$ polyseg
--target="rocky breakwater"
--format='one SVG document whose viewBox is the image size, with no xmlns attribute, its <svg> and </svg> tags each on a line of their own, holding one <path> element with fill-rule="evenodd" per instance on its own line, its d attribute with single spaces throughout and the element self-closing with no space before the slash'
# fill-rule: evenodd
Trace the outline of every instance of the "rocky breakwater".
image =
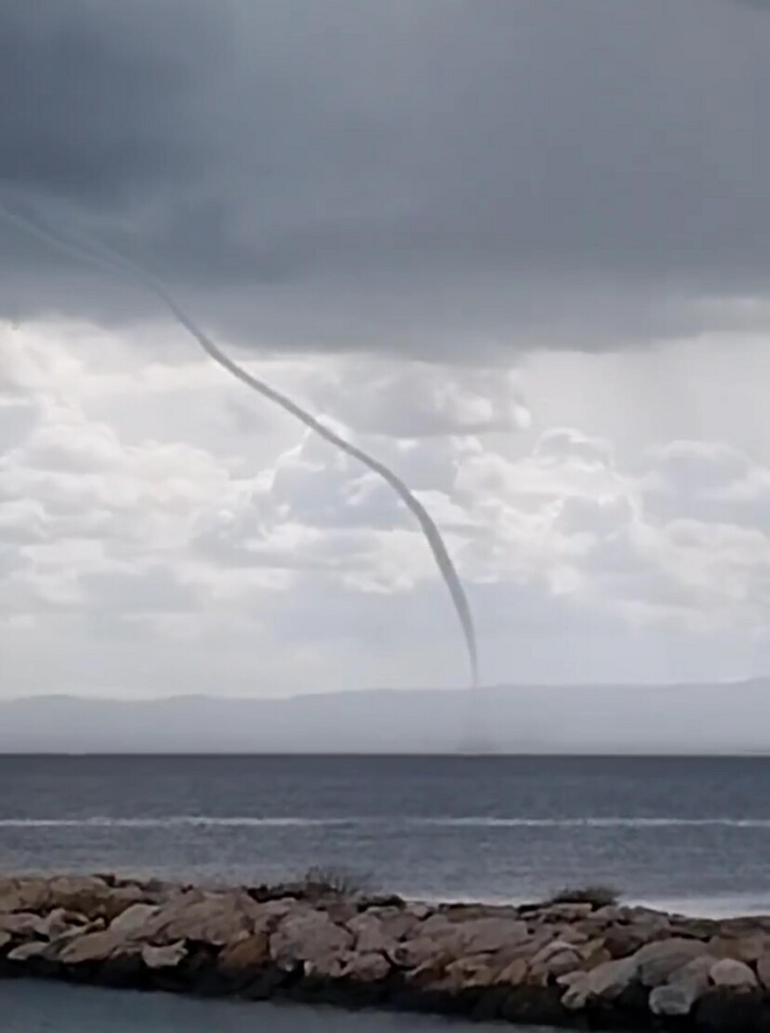
<svg viewBox="0 0 770 1033">
<path fill-rule="evenodd" d="M 0 878 L 0 976 L 38 977 L 209 995 L 237 995 L 258 1000 L 270 997 L 461 1014 L 481 1019 L 605 1029 L 652 1028 L 740 1031 L 770 1030 L 770 918 L 692 919 L 639 907 L 597 906 L 588 903 L 498 907 L 474 904 L 434 905 L 381 897 L 351 896 L 306 886 L 213 889 L 103 877 Z"/>
</svg>

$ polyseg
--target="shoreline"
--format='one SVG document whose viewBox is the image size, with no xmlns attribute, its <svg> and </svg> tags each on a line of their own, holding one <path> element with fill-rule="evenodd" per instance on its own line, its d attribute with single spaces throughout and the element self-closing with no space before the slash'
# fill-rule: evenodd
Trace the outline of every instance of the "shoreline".
<svg viewBox="0 0 770 1033">
<path fill-rule="evenodd" d="M 703 1030 L 754 1033 L 770 1029 L 770 916 L 705 918 L 593 899 L 532 904 L 408 901 L 394 895 L 369 896 L 322 880 L 272 886 L 217 888 L 113 876 L 60 875 L 0 878 L 0 978 L 39 978 L 187 994 L 324 1003 L 343 1007 L 422 1012 L 570 1028 Z"/>
</svg>

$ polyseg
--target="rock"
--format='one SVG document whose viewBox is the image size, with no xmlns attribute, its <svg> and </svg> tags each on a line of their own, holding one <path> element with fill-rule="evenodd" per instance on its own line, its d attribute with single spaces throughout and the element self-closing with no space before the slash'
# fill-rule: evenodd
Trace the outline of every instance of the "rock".
<svg viewBox="0 0 770 1033">
<path fill-rule="evenodd" d="M 51 907 L 82 913 L 90 918 L 103 915 L 105 910 L 115 899 L 115 892 L 101 879 L 91 876 L 60 876 L 50 880 L 48 884 L 48 894 Z"/>
<path fill-rule="evenodd" d="M 550 980 L 581 968 L 582 962 L 582 957 L 572 949 L 562 951 L 553 955 L 543 964 L 537 966 L 533 963 L 530 967 L 530 972 L 533 977 L 539 976 L 546 985 Z"/>
<path fill-rule="evenodd" d="M 55 940 L 67 933 L 81 931 L 89 924 L 87 918 L 79 913 L 57 908 L 50 912 L 45 918 L 41 919 L 41 934 L 50 940 Z"/>
<path fill-rule="evenodd" d="M 708 948 L 701 941 L 675 938 L 650 943 L 638 950 L 630 959 L 636 964 L 638 979 L 646 987 L 653 988 L 670 981 L 670 977 L 677 971 L 689 963 L 692 959 L 705 954 Z"/>
<path fill-rule="evenodd" d="M 435 986 L 443 978 L 447 965 L 452 960 L 447 956 L 441 956 L 429 960 L 415 968 L 405 973 L 406 982 L 412 987 L 422 988 Z"/>
<path fill-rule="evenodd" d="M 345 925 L 355 918 L 359 913 L 359 908 L 355 902 L 351 900 L 333 898 L 328 901 L 318 905 L 320 910 L 324 910 L 332 921 L 336 924 Z"/>
<path fill-rule="evenodd" d="M 0 914 L 0 931 L 5 932 L 17 937 L 30 938 L 37 936 L 45 936 L 47 927 L 44 919 L 32 912 L 15 912 L 8 914 Z"/>
<path fill-rule="evenodd" d="M 260 915 L 260 907 L 244 893 L 202 894 L 193 890 L 193 894 L 182 894 L 174 898 L 161 908 L 142 928 L 143 937 L 169 944 L 184 939 L 221 946 L 254 933 L 256 922 Z"/>
<path fill-rule="evenodd" d="M 747 989 L 737 992 L 733 989 L 721 987 L 713 987 L 698 1000 L 693 1010 L 692 1027 L 705 1033 L 765 1033 L 770 1027 L 770 1010 L 767 999 L 760 991 Z"/>
<path fill-rule="evenodd" d="M 502 950 L 520 943 L 528 937 L 529 931 L 526 922 L 514 919 L 482 918 L 460 924 L 449 938 L 454 951 L 467 954 L 488 952 Z"/>
<path fill-rule="evenodd" d="M 177 967 L 187 954 L 187 950 L 183 940 L 175 943 L 157 947 L 145 944 L 141 949 L 141 957 L 144 964 L 148 969 L 159 970 Z"/>
<path fill-rule="evenodd" d="M 689 1014 L 699 994 L 695 986 L 682 984 L 660 985 L 651 991 L 649 999 L 649 1008 L 653 1015 L 660 1016 L 685 1016 Z"/>
<path fill-rule="evenodd" d="M 705 955 L 694 959 L 682 968 L 676 971 L 669 983 L 652 989 L 649 999 L 649 1007 L 653 1014 L 660 1016 L 679 1016 L 688 1015 L 696 1001 L 708 990 L 710 969 L 713 965 L 713 959 Z"/>
<path fill-rule="evenodd" d="M 384 909 L 382 910 L 367 910 L 347 922 L 347 928 L 354 934 L 356 950 L 362 953 L 380 952 L 384 951 L 391 952 L 399 941 L 416 927 L 417 921 L 413 916 L 402 910 Z"/>
<path fill-rule="evenodd" d="M 604 937 L 604 945 L 613 960 L 630 956 L 650 941 L 643 928 L 631 926 L 614 926 L 608 929 Z"/>
<path fill-rule="evenodd" d="M 442 961 L 449 963 L 454 957 L 443 941 L 430 937 L 424 936 L 416 939 L 411 939 L 397 945 L 393 950 L 389 952 L 389 956 L 398 967 L 417 970 Z"/>
<path fill-rule="evenodd" d="M 7 960 L 14 962 L 26 962 L 39 957 L 50 948 L 48 943 L 40 940 L 36 940 L 19 945 L 7 954 Z"/>
<path fill-rule="evenodd" d="M 613 959 L 607 950 L 603 938 L 599 937 L 580 944 L 576 944 L 573 948 L 582 961 L 584 967 L 588 969 L 597 967 L 600 964 Z"/>
<path fill-rule="evenodd" d="M 112 920 L 133 904 L 147 902 L 144 892 L 137 885 L 126 885 L 113 890 L 105 900 L 99 911 L 108 922 Z"/>
<path fill-rule="evenodd" d="M 495 982 L 500 985 L 521 986 L 525 981 L 528 970 L 528 962 L 523 958 L 517 958 L 507 964 L 498 974 Z"/>
<path fill-rule="evenodd" d="M 352 948 L 354 940 L 353 934 L 348 930 L 332 922 L 326 913 L 312 910 L 286 915 L 270 938 L 270 950 L 271 958 L 282 967 L 291 967 L 298 962 L 308 962 L 318 967 L 325 966 L 329 959 L 338 957 Z"/>
<path fill-rule="evenodd" d="M 270 940 L 268 934 L 264 932 L 260 932 L 230 945 L 224 948 L 220 954 L 217 963 L 219 971 L 228 978 L 239 978 L 261 968 L 270 960 Z"/>
<path fill-rule="evenodd" d="M 66 941 L 56 953 L 56 960 L 65 965 L 74 966 L 89 963 L 104 961 L 118 953 L 131 952 L 127 949 L 124 937 L 107 930 L 80 935 Z"/>
<path fill-rule="evenodd" d="M 18 911 L 39 912 L 45 910 L 49 903 L 49 886 L 47 880 L 40 878 L 31 878 L 27 879 L 12 879 L 0 880 L 0 912 L 13 912 Z"/>
<path fill-rule="evenodd" d="M 495 960 L 493 956 L 486 954 L 477 955 L 461 958 L 445 966 L 440 984 L 441 989 L 456 993 L 468 989 L 493 986 L 496 982 L 501 969 L 500 962 Z"/>
<path fill-rule="evenodd" d="M 741 937 L 730 937 L 719 935 L 713 937 L 709 940 L 708 947 L 709 953 L 718 958 L 729 958 L 748 963 L 757 962 L 770 947 L 770 941 L 766 935 L 762 933 Z"/>
<path fill-rule="evenodd" d="M 459 923 L 456 916 L 454 920 L 444 911 L 432 913 L 416 927 L 416 936 L 423 937 L 431 937 L 442 936 L 452 932 L 456 929 Z"/>
<path fill-rule="evenodd" d="M 340 980 L 351 956 L 344 952 L 340 954 L 334 954 L 320 955 L 316 958 L 302 962 L 303 975 L 307 978 L 313 978 L 323 980 Z"/>
<path fill-rule="evenodd" d="M 408 902 L 404 909 L 405 913 L 413 917 L 418 921 L 423 921 L 433 913 L 433 909 L 427 904 L 420 902 Z"/>
<path fill-rule="evenodd" d="M 558 983 L 567 987 L 560 1001 L 567 1010 L 579 1010 L 586 1006 L 590 999 L 595 998 L 612 1001 L 621 995 L 633 982 L 637 973 L 637 965 L 633 958 L 625 958 L 607 962 L 588 972 L 570 973 L 557 979 Z"/>
<path fill-rule="evenodd" d="M 575 949 L 573 945 L 565 940 L 557 938 L 549 941 L 543 946 L 531 957 L 531 965 L 539 965 L 547 963 L 552 957 L 566 951 L 574 952 Z"/>
<path fill-rule="evenodd" d="M 347 922 L 346 926 L 353 935 L 356 950 L 363 953 L 390 951 L 394 950 L 399 938 L 386 932 L 384 923 L 376 914 L 369 912 L 364 912 Z"/>
<path fill-rule="evenodd" d="M 286 896 L 287 887 L 272 891 L 214 890 L 121 880 L 113 875 L 0 879 L 0 951 L 10 959 L 9 972 L 56 973 L 68 979 L 92 979 L 123 985 L 181 985 L 181 977 L 163 977 L 162 972 L 183 966 L 184 984 L 203 993 L 229 992 L 270 997 L 280 986 L 290 995 L 373 1003 L 392 993 L 403 1003 L 466 1012 L 473 1008 L 477 1019 L 514 1017 L 523 1023 L 565 1018 L 564 1010 L 592 1009 L 586 1017 L 575 1016 L 576 1023 L 638 1021 L 646 1012 L 649 1023 L 682 1020 L 699 1029 L 717 1014 L 726 1017 L 722 1028 L 740 1029 L 743 1015 L 751 1017 L 750 1029 L 770 1028 L 770 992 L 770 959 L 770 918 L 700 920 L 633 907 L 587 908 L 581 904 L 514 908 L 475 904 L 433 906 L 385 899 Z"/>
<path fill-rule="evenodd" d="M 124 910 L 112 920 L 109 926 L 109 931 L 127 938 L 136 938 L 141 937 L 150 920 L 156 917 L 160 911 L 159 906 L 140 903 L 134 903 Z"/>
<path fill-rule="evenodd" d="M 713 964 L 710 970 L 710 978 L 716 987 L 728 987 L 736 989 L 749 988 L 755 988 L 758 984 L 757 977 L 749 966 L 743 962 L 725 957 Z"/>
<path fill-rule="evenodd" d="M 390 964 L 382 954 L 374 953 L 356 953 L 347 963 L 341 973 L 342 977 L 358 983 L 375 983 L 386 979 L 391 970 Z"/>
<path fill-rule="evenodd" d="M 294 898 L 277 898 L 259 905 L 258 909 L 255 916 L 255 923 L 262 927 L 274 927 L 282 919 L 292 913 L 298 913 L 300 906 Z"/>
<path fill-rule="evenodd" d="M 452 922 L 439 915 L 435 915 L 417 927 L 419 935 L 415 940 L 408 940 L 398 948 L 395 954 L 399 964 L 412 965 L 422 964 L 430 958 L 442 954 L 450 954 L 454 959 L 480 953 L 502 951 L 520 944 L 529 937 L 528 925 L 521 920 L 489 917 L 460 922 Z"/>
<path fill-rule="evenodd" d="M 756 967 L 759 980 L 765 989 L 770 989 L 770 953 L 767 953 L 758 959 Z"/>
<path fill-rule="evenodd" d="M 679 916 L 669 917 L 668 928 L 672 936 L 699 939 L 706 941 L 718 934 L 720 925 L 716 919 L 702 919 Z"/>
<path fill-rule="evenodd" d="M 548 943 L 532 956 L 529 965 L 529 975 L 527 982 L 533 985 L 547 985 L 550 979 L 564 975 L 581 967 L 583 960 L 578 947 L 562 939 L 555 939 Z"/>
</svg>

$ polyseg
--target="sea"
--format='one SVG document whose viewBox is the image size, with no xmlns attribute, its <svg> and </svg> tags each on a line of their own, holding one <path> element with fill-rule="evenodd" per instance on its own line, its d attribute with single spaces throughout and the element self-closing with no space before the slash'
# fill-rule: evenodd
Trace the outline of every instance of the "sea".
<svg viewBox="0 0 770 1033">
<path fill-rule="evenodd" d="M 268 883 L 301 877 L 309 868 L 324 869 L 366 889 L 426 899 L 509 901 L 536 901 L 562 888 L 596 883 L 614 887 L 623 899 L 701 915 L 770 913 L 770 758 L 664 758 L 445 756 L 0 756 L 0 872 L 115 872 L 214 883 Z M 359 1015 L 256 1004 L 195 1003 L 151 995 L 102 993 L 82 988 L 0 983 L 0 1012 L 9 1033 L 116 1033 L 262 1029 L 282 1033 L 379 1033 L 450 1029 L 446 1023 L 404 1016 Z"/>
</svg>

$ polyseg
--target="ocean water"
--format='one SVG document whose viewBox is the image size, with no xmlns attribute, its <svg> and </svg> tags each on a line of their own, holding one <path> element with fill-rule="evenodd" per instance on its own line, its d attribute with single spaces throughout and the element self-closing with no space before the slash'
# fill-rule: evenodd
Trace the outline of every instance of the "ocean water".
<svg viewBox="0 0 770 1033">
<path fill-rule="evenodd" d="M 346 1013 L 330 1009 L 231 1001 L 201 1001 L 161 994 L 149 994 L 38 983 L 0 983 L 0 1013 L 3 1033 L 481 1033 L 485 1029 L 478 1024 L 404 1015 L 392 1015 L 370 1012 Z M 515 1027 L 523 1033 L 540 1033 L 533 1027 Z M 488 1025 L 487 1030 L 507 1028 Z"/>
<path fill-rule="evenodd" d="M 370 757 L 18 757 L 0 756 L 0 870 L 111 871 L 207 880 L 270 881 L 300 875 L 312 864 L 346 871 L 373 888 L 427 898 L 532 900 L 563 886 L 589 882 L 611 883 L 629 900 L 659 903 L 697 913 L 770 910 L 770 759 L 738 759 Z"/>
<path fill-rule="evenodd" d="M 770 761 L 761 759 L 301 757 L 4 757 L 0 758 L 0 871 L 111 871 L 210 881 L 261 882 L 295 877 L 313 865 L 344 871 L 370 887 L 416 897 L 521 901 L 537 899 L 561 886 L 600 882 L 615 886 L 626 899 L 660 904 L 695 914 L 770 912 Z M 263 1030 L 278 1033 L 405 1033 L 465 1031 L 467 1026 L 404 1016 L 354 1015 L 286 1006 L 188 1001 L 158 995 L 118 994 L 58 986 L 0 983 L 2 1033 L 191 1033 Z"/>
</svg>

